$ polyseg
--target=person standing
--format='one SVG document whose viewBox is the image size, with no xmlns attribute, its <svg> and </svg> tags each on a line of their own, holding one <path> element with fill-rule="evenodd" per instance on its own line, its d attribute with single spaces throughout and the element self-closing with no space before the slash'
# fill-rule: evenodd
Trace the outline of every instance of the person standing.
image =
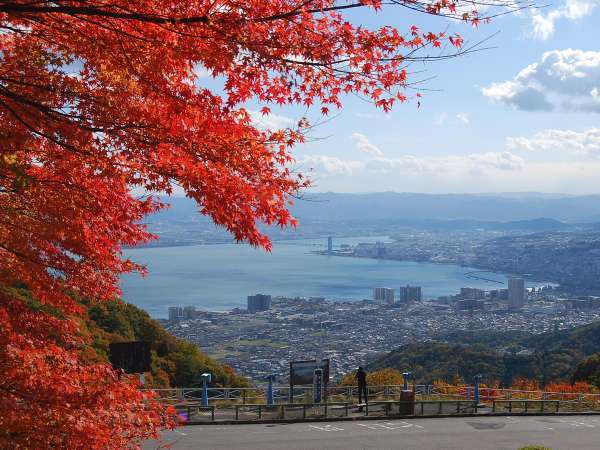
<svg viewBox="0 0 600 450">
<path fill-rule="evenodd" d="M 367 378 L 366 380 L 367 374 L 365 370 L 364 370 L 362 366 L 359 366 L 357 371 L 355 375 L 355 379 L 357 380 L 358 388 L 359 406 L 363 404 L 362 399 L 364 395 L 364 403 L 366 404 L 368 403 L 368 399 Z M 362 411 L 362 406 L 358 409 Z"/>
</svg>

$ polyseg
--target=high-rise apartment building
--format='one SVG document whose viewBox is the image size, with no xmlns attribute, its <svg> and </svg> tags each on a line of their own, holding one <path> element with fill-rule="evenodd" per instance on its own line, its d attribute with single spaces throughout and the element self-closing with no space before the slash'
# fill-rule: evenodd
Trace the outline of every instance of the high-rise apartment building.
<svg viewBox="0 0 600 450">
<path fill-rule="evenodd" d="M 192 319 L 196 317 L 196 310 L 195 306 L 185 306 L 183 309 L 183 318 L 187 320 L 188 319 Z"/>
<path fill-rule="evenodd" d="M 525 300 L 525 284 L 523 279 L 519 278 L 509 278 L 508 283 L 508 294 L 509 308 L 512 310 L 516 310 L 520 309 L 524 306 Z"/>
<path fill-rule="evenodd" d="M 462 287 L 460 293 L 460 297 L 464 299 L 480 299 L 485 297 L 485 291 L 481 289 L 469 287 Z"/>
<path fill-rule="evenodd" d="M 375 301 L 384 303 L 393 304 L 394 302 L 394 288 L 378 287 L 373 290 L 373 297 Z"/>
<path fill-rule="evenodd" d="M 420 286 L 413 286 L 407 285 L 400 287 L 400 302 L 404 303 L 412 301 L 422 301 L 422 291 Z"/>
<path fill-rule="evenodd" d="M 184 317 L 184 312 L 182 307 L 180 306 L 172 306 L 168 308 L 168 320 L 172 322 L 176 322 L 183 319 Z"/>
<path fill-rule="evenodd" d="M 259 294 L 247 297 L 247 309 L 249 313 L 253 313 L 270 310 L 271 306 L 272 299 L 271 295 Z"/>
<path fill-rule="evenodd" d="M 490 293 L 490 299 L 495 300 L 508 300 L 508 289 L 498 289 L 496 290 L 491 290 Z"/>
</svg>

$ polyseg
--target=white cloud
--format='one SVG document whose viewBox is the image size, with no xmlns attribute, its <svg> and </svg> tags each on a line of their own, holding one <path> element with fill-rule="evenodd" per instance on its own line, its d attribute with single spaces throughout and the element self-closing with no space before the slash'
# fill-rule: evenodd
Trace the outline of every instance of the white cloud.
<svg viewBox="0 0 600 450">
<path fill-rule="evenodd" d="M 577 21 L 590 14 L 594 8 L 600 4 L 600 0 L 566 0 L 563 5 L 544 14 L 535 10 L 532 16 L 532 29 L 531 33 L 534 38 L 542 40 L 546 40 L 554 34 L 555 28 L 555 23 L 560 19 L 564 19 Z"/>
<path fill-rule="evenodd" d="M 368 138 L 364 134 L 358 133 L 353 133 L 351 136 L 353 140 L 354 140 L 356 144 L 356 148 L 365 153 L 369 154 L 373 156 L 383 156 L 383 152 L 379 148 L 373 144 L 369 142 Z"/>
<path fill-rule="evenodd" d="M 323 155 L 305 155 L 298 158 L 297 162 L 300 166 L 301 171 L 308 172 L 314 172 L 318 174 L 335 175 L 345 175 L 350 176 L 365 168 L 365 163 L 361 161 L 345 160 L 333 156 Z"/>
<path fill-rule="evenodd" d="M 500 82 L 494 82 L 482 89 L 483 95 L 498 103 L 503 103 L 524 111 L 549 111 L 555 109 L 559 109 L 590 112 L 600 112 L 600 102 L 597 97 L 600 87 L 600 52 L 571 49 L 546 51 L 540 60 L 524 68 L 511 80 Z"/>
<path fill-rule="evenodd" d="M 337 175 L 354 176 L 362 174 L 385 174 L 400 173 L 404 175 L 419 173 L 430 176 L 440 174 L 460 177 L 466 174 L 475 175 L 482 175 L 489 172 L 506 171 L 519 171 L 526 165 L 522 158 L 508 151 L 498 152 L 476 153 L 464 155 L 450 155 L 435 157 L 420 157 L 412 155 L 404 155 L 395 158 L 373 157 L 365 161 L 351 160 L 325 155 L 310 155 L 299 158 L 298 163 L 302 166 L 301 170 L 309 169 L 318 175 Z"/>
<path fill-rule="evenodd" d="M 596 159 L 600 159 L 600 128 L 593 128 L 580 132 L 569 130 L 548 129 L 535 134 L 531 137 L 508 137 L 506 140 L 506 147 L 510 150 L 521 150 L 541 152 L 549 152 L 573 154 L 573 153 Z"/>
<path fill-rule="evenodd" d="M 432 165 L 430 161 L 425 158 L 421 158 L 411 155 L 404 155 L 396 158 L 384 158 L 386 157 L 375 158 L 367 162 L 365 167 L 372 172 L 384 173 L 395 172 L 433 172 L 437 169 Z"/>
<path fill-rule="evenodd" d="M 517 171 L 523 169 L 525 162 L 522 158 L 508 151 L 501 152 L 495 152 L 479 153 L 468 155 L 468 157 L 472 162 L 476 169 L 491 169 L 507 171 Z"/>
<path fill-rule="evenodd" d="M 292 119 L 285 116 L 278 115 L 271 113 L 267 115 L 263 115 L 260 111 L 254 110 L 248 110 L 252 122 L 256 127 L 260 129 L 273 131 L 285 128 L 293 127 L 297 123 Z"/>
<path fill-rule="evenodd" d="M 456 115 L 456 118 L 462 122 L 467 125 L 471 122 L 470 121 L 468 114 L 464 112 L 461 112 Z"/>
<path fill-rule="evenodd" d="M 435 121 L 434 123 L 437 125 L 441 125 L 444 124 L 448 117 L 448 114 L 445 112 L 441 112 L 438 117 Z"/>
<path fill-rule="evenodd" d="M 509 152 L 499 152 L 476 153 L 464 155 L 449 155 L 437 157 L 418 157 L 411 155 L 407 155 L 397 158 L 378 158 L 369 162 L 368 167 L 384 172 L 397 171 L 403 172 L 408 171 L 415 171 L 427 173 L 454 173 L 458 174 L 466 172 L 476 173 L 480 173 L 486 170 L 520 170 L 524 165 L 524 160 L 520 157 Z"/>
</svg>

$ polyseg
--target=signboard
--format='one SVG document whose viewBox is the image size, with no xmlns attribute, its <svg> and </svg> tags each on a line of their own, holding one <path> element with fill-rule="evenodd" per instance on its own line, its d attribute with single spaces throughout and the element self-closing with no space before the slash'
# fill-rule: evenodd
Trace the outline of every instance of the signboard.
<svg viewBox="0 0 600 450">
<path fill-rule="evenodd" d="M 321 383 L 324 388 L 326 396 L 330 373 L 329 371 L 330 363 L 330 359 L 322 359 L 317 364 L 317 360 L 312 360 L 294 361 L 290 362 L 290 401 L 293 401 L 294 391 L 294 386 L 310 386 L 314 384 L 315 369 L 322 369 Z"/>
<path fill-rule="evenodd" d="M 314 403 L 320 403 L 322 399 L 322 388 L 323 370 L 319 368 L 314 370 L 313 385 L 313 399 Z"/>
<path fill-rule="evenodd" d="M 322 359 L 318 365 L 316 360 L 312 360 L 294 361 L 290 362 L 290 385 L 295 386 L 312 385 L 313 383 L 314 370 L 318 368 L 323 369 L 323 383 L 328 385 L 329 377 L 329 367 L 330 359 Z"/>
<path fill-rule="evenodd" d="M 140 341 L 113 343 L 109 345 L 109 359 L 113 367 L 123 369 L 127 373 L 141 373 L 150 371 L 151 357 L 151 346 L 150 342 Z"/>
</svg>

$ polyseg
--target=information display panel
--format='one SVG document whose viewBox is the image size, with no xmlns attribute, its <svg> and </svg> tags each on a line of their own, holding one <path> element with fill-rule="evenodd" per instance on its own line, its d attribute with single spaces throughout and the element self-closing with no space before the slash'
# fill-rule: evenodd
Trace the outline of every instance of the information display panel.
<svg viewBox="0 0 600 450">
<path fill-rule="evenodd" d="M 324 393 L 323 397 L 327 398 L 327 390 L 330 374 L 330 359 L 324 359 L 322 360 L 310 360 L 294 361 L 290 362 L 290 401 L 293 401 L 294 393 L 294 387 L 303 386 L 312 386 L 314 382 L 315 369 L 320 368 L 322 372 L 320 383 L 322 386 Z"/>
<path fill-rule="evenodd" d="M 330 359 L 322 359 L 318 365 L 316 360 L 312 360 L 294 361 L 290 362 L 290 384 L 293 386 L 297 386 L 312 385 L 313 383 L 314 370 L 320 367 L 323 371 L 323 384 L 328 384 L 329 378 L 329 367 Z"/>
<path fill-rule="evenodd" d="M 150 342 L 140 341 L 131 342 L 111 343 L 109 347 L 110 352 L 109 359 L 113 367 L 123 369 L 125 373 L 141 373 L 151 371 L 151 346 Z"/>
</svg>

